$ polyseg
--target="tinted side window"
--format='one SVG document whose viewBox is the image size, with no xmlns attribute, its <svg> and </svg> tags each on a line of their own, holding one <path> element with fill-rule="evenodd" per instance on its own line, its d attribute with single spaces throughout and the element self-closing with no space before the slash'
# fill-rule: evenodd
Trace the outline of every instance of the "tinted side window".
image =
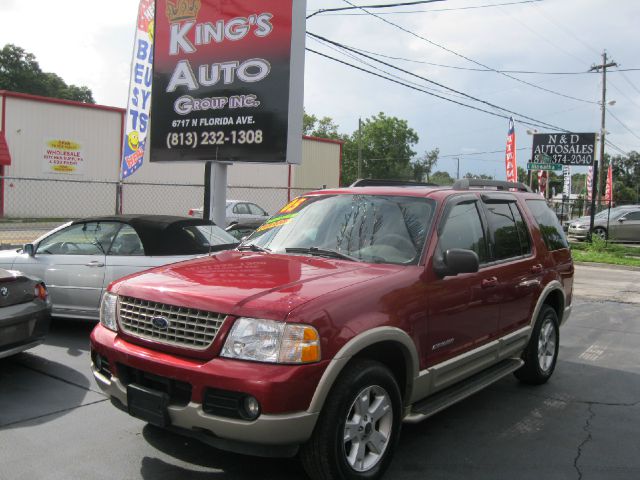
<svg viewBox="0 0 640 480">
<path fill-rule="evenodd" d="M 486 203 L 488 223 L 493 236 L 494 260 L 500 260 L 525 255 L 530 252 L 530 247 L 529 238 L 522 218 L 515 202 Z"/>
<path fill-rule="evenodd" d="M 522 255 L 526 255 L 531 253 L 531 241 L 528 228 L 516 203 L 510 203 L 510 207 L 516 223 L 516 227 L 520 241 L 522 251 Z"/>
<path fill-rule="evenodd" d="M 629 213 L 624 217 L 626 219 L 624 220 L 635 221 L 640 220 L 640 211 L 636 211 Z"/>
<path fill-rule="evenodd" d="M 137 233 L 130 225 L 124 225 L 118 233 L 111 246 L 109 253 L 111 255 L 144 255 L 144 249 Z"/>
<path fill-rule="evenodd" d="M 544 200 L 526 200 L 527 205 L 534 216 L 540 228 L 545 244 L 549 250 L 556 250 L 564 248 L 568 248 L 568 243 L 561 226 L 555 214 L 549 209 Z"/>
<path fill-rule="evenodd" d="M 457 204 L 451 209 L 445 221 L 444 226 L 440 235 L 440 250 L 444 252 L 449 249 L 456 248 L 472 250 L 477 253 L 481 264 L 487 261 L 487 254 L 486 241 L 476 202 Z"/>
</svg>

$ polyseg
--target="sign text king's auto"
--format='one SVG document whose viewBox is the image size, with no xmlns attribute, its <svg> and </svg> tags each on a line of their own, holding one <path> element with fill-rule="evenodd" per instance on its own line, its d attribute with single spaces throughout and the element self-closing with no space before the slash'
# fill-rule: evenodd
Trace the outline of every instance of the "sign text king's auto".
<svg viewBox="0 0 640 480">
<path fill-rule="evenodd" d="M 304 19 L 304 8 L 293 0 L 157 0 L 157 8 L 156 23 L 156 39 L 154 55 L 154 87 L 152 101 L 152 161 L 207 160 L 264 162 L 284 162 L 290 154 L 292 127 L 301 136 L 301 122 L 291 108 L 299 103 L 300 119 L 302 110 L 301 88 L 293 88 L 293 82 L 302 82 L 303 71 L 299 55 L 293 55 L 294 33 L 301 26 L 292 23 L 300 11 Z"/>
</svg>

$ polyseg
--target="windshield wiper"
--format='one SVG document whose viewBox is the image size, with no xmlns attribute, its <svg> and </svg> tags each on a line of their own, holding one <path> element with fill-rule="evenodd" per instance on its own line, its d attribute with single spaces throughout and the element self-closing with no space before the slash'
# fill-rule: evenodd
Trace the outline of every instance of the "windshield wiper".
<svg viewBox="0 0 640 480">
<path fill-rule="evenodd" d="M 242 244 L 237 247 L 237 250 L 241 251 L 246 250 L 248 250 L 256 252 L 260 252 L 271 253 L 271 250 L 257 245 L 252 243 L 248 244 Z"/>
<path fill-rule="evenodd" d="M 292 247 L 284 249 L 288 253 L 305 253 L 313 255 L 320 256 L 335 258 L 352 261 L 359 262 L 360 259 L 341 252 L 336 250 L 325 249 L 321 249 L 316 247 Z"/>
</svg>

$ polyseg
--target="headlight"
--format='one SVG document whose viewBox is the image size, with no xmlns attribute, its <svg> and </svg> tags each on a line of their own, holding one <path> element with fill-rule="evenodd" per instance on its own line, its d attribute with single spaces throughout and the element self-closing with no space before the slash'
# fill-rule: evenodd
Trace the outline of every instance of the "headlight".
<svg viewBox="0 0 640 480">
<path fill-rule="evenodd" d="M 288 324 L 270 320 L 241 317 L 237 319 L 230 332 L 221 353 L 222 357 L 273 363 L 284 363 L 288 364 L 316 362 L 320 360 L 320 342 L 317 330 L 311 326 L 296 324 Z"/>
<path fill-rule="evenodd" d="M 117 332 L 116 312 L 117 300 L 117 295 L 106 292 L 103 296 L 100 308 L 100 322 L 104 327 Z"/>
</svg>

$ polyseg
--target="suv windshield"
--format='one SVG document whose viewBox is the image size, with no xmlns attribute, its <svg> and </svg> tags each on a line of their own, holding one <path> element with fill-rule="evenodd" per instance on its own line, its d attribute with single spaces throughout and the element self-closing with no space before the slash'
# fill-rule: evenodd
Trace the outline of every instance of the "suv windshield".
<svg viewBox="0 0 640 480">
<path fill-rule="evenodd" d="M 402 196 L 360 195 L 341 194 L 300 197 L 291 202 L 259 228 L 243 243 L 278 253 L 317 255 L 359 261 L 377 263 L 415 264 L 419 261 L 423 246 L 433 215 L 435 203 L 430 199 Z"/>
</svg>

